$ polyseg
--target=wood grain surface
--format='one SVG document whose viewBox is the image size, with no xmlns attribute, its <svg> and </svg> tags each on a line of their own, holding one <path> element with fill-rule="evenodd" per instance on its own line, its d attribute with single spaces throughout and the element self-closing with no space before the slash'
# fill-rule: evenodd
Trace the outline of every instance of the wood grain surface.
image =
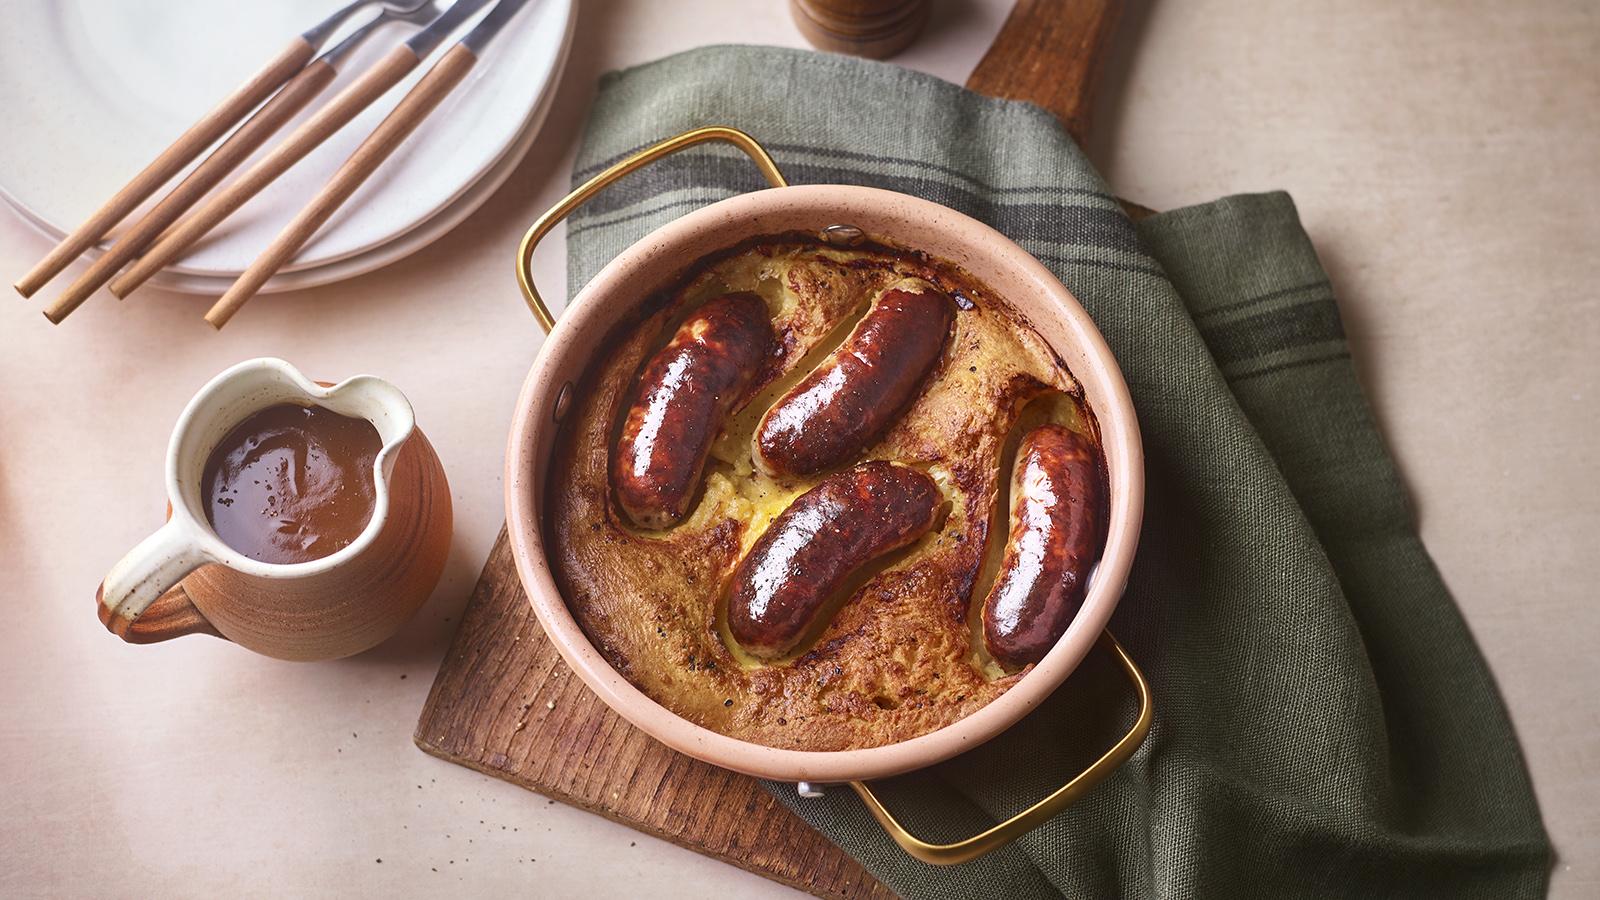
<svg viewBox="0 0 1600 900">
<path fill-rule="evenodd" d="M 816 48 L 829 52 L 844 53 L 878 59 L 891 57 L 914 42 L 927 23 L 933 0 L 790 0 L 790 10 L 797 29 Z"/>
<path fill-rule="evenodd" d="M 422 750 L 824 897 L 893 897 L 851 858 L 779 804 L 752 779 L 686 757 L 661 745 L 616 715 L 571 673 L 536 621 L 516 573 L 505 530 L 501 530 L 426 703 L 413 738 Z"/>
<path fill-rule="evenodd" d="M 822 897 L 893 897 L 892 893 L 838 848 L 773 799 L 752 779 L 692 759 L 662 746 L 611 711 L 570 672 L 535 620 L 515 569 L 505 529 L 501 529 L 423 709 L 413 740 L 425 752 L 511 782 Z M 1120 7 L 1120 0 L 1020 0 L 967 86 L 1005 98 L 1033 101 L 1057 114 L 1080 141 L 1088 122 L 1092 88 Z"/>
<path fill-rule="evenodd" d="M 1090 125 L 1090 114 L 1095 86 L 1122 7 L 1121 0 L 1019 0 L 996 39 L 967 80 L 967 88 L 996 97 L 1032 102 L 1053 112 L 1075 138 L 1082 142 Z"/>
</svg>

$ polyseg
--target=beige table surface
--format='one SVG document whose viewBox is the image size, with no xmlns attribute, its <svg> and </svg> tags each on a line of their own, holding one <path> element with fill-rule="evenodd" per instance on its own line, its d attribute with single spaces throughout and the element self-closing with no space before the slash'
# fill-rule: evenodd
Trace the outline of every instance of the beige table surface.
<svg viewBox="0 0 1600 900">
<path fill-rule="evenodd" d="M 102 294 L 60 328 L 9 292 L 0 297 L 0 565 L 6 610 L 0 648 L 0 896 L 339 894 L 769 896 L 791 893 L 759 878 L 421 754 L 409 735 L 460 609 L 501 521 L 501 449 L 516 390 L 540 340 L 510 275 L 514 246 L 524 226 L 562 192 L 597 73 L 712 41 L 801 44 L 779 0 L 584 2 L 568 76 L 544 134 L 511 182 L 461 228 L 408 260 L 342 285 L 257 300 L 220 335 L 201 322 L 201 300 L 153 292 L 121 305 Z M 1092 152 L 1119 193 L 1161 209 L 1269 187 L 1291 189 L 1335 282 L 1363 377 L 1416 500 L 1424 536 L 1492 664 L 1523 741 L 1557 850 L 1556 894 L 1576 898 L 1600 893 L 1600 607 L 1593 596 L 1600 553 L 1600 501 L 1594 457 L 1600 424 L 1600 8 L 1588 0 L 1519 3 L 1361 0 L 1332 3 L 1171 0 L 1131 9 L 1109 72 Z M 407 390 L 450 475 L 456 506 L 456 541 L 444 580 L 431 603 L 397 639 L 355 659 L 323 664 L 281 664 L 204 637 L 153 647 L 125 646 L 98 626 L 91 599 L 102 572 L 161 519 L 161 461 L 170 426 L 192 391 L 229 363 L 280 354 L 319 378 L 379 373 Z M 932 31 L 900 62 L 961 82 L 997 30 L 1008 0 L 944 0 Z M 46 243 L 9 214 L 0 214 L 0 272 L 8 283 L 45 251 Z M 552 238 L 537 265 L 544 284 L 563 284 L 561 242 Z"/>
</svg>

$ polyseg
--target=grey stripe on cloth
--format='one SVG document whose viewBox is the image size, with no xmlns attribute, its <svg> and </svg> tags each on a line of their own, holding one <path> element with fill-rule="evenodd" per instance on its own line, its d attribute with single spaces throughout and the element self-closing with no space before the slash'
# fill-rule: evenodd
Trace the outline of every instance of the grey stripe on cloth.
<svg viewBox="0 0 1600 900">
<path fill-rule="evenodd" d="M 972 187 L 985 194 L 1021 193 L 1039 191 L 1058 194 L 1092 197 L 1104 201 L 1110 208 L 1117 205 L 1116 198 L 1102 190 L 1086 188 L 1069 188 L 1052 185 L 1040 187 L 1010 187 L 995 185 L 974 177 L 962 170 L 910 158 L 869 154 L 824 147 L 787 143 L 764 143 L 767 150 L 800 158 L 811 157 L 872 164 L 874 168 L 886 167 L 901 171 L 907 169 L 931 171 Z M 651 142 L 647 142 L 604 161 L 575 171 L 574 181 L 587 179 L 607 167 L 649 146 Z"/>
<path fill-rule="evenodd" d="M 1296 296 L 1308 292 L 1325 292 L 1331 297 L 1331 285 L 1325 280 L 1319 280 L 1310 283 L 1272 291 L 1265 294 L 1243 298 L 1236 301 L 1209 308 L 1195 314 L 1196 320 L 1204 320 L 1236 309 L 1252 307 L 1280 298 Z"/>
<path fill-rule="evenodd" d="M 1066 202 L 1077 195 L 1042 187 L 1017 188 L 1013 193 L 1030 193 L 1033 199 L 1004 199 L 967 189 L 959 180 L 944 174 L 905 175 L 882 171 L 861 162 L 820 165 L 794 161 L 800 151 L 780 155 L 783 170 L 793 183 L 866 185 L 924 197 L 988 221 L 1013 224 L 1009 237 L 1047 242 L 1057 242 L 1062 235 L 1072 235 L 1077 243 L 1136 253 L 1136 239 L 1126 216 L 1113 205 L 1083 205 Z M 593 199 L 573 215 L 573 228 L 584 229 L 592 219 L 603 218 L 612 223 L 627 221 L 629 216 L 648 217 L 658 213 L 653 202 L 664 194 L 690 187 L 729 196 L 765 187 L 747 159 L 720 156 L 697 157 L 681 156 L 666 157 Z"/>
<path fill-rule="evenodd" d="M 917 194 L 989 222 L 1049 266 L 1092 315 L 1125 372 L 1145 439 L 1146 505 L 1138 555 L 1112 629 L 1147 672 L 1157 701 L 1152 733 L 1130 761 L 1070 809 L 996 854 L 942 870 L 914 861 L 891 843 L 848 789 L 807 800 L 783 783 L 763 787 L 902 895 L 916 897 L 1355 897 L 1522 898 L 1542 895 L 1551 857 L 1518 747 L 1486 666 L 1417 537 L 1405 496 L 1355 378 L 1331 288 L 1286 194 L 1240 196 L 1157 216 L 1135 227 L 1121 216 L 1101 179 L 1047 112 L 1024 104 L 994 100 L 892 65 L 776 48 L 712 46 L 604 77 L 575 169 L 577 182 L 638 147 L 701 125 L 732 124 L 763 140 L 791 181 L 865 184 Z M 1064 686 L 1000 737 L 941 765 L 878 785 L 907 826 L 935 841 L 985 829 L 1053 791 L 1116 738 L 1133 712 L 1126 682 L 1107 660 L 1093 653 Z M 698 148 L 632 175 L 571 222 L 568 285 L 574 292 L 618 252 L 687 210 L 763 184 L 748 163 L 728 148 Z"/>
<path fill-rule="evenodd" d="M 1225 369 L 1239 362 L 1289 348 L 1342 341 L 1345 336 L 1337 308 L 1329 296 L 1319 300 L 1264 312 L 1231 321 L 1224 325 L 1208 326 L 1202 319 L 1200 331 L 1218 364 Z"/>
</svg>

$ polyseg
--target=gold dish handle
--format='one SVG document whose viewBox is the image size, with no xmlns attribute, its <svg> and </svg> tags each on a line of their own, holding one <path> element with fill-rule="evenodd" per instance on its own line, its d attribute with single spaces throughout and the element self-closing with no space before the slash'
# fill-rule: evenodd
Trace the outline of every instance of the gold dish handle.
<svg viewBox="0 0 1600 900">
<path fill-rule="evenodd" d="M 1029 808 L 977 835 L 950 844 L 932 844 L 918 838 L 900 824 L 866 783 L 855 781 L 849 783 L 874 817 L 896 843 L 910 855 L 924 862 L 936 865 L 951 865 L 969 861 L 1000 848 L 1049 820 L 1085 794 L 1130 757 L 1146 737 L 1152 722 L 1152 696 L 1144 674 L 1107 629 L 1098 642 L 1117 659 L 1137 692 L 1140 705 L 1137 719 L 1127 733 L 1090 766 L 1062 787 Z"/>
<path fill-rule="evenodd" d="M 525 301 L 547 334 L 554 327 L 555 319 L 534 284 L 531 266 L 534 249 L 546 233 L 592 196 L 622 177 L 658 159 L 694 145 L 713 140 L 727 141 L 749 156 L 772 187 L 784 187 L 788 184 L 765 149 L 747 133 L 727 126 L 707 126 L 688 131 L 643 149 L 606 168 L 575 189 L 533 223 L 522 239 L 517 256 L 517 277 Z"/>
</svg>

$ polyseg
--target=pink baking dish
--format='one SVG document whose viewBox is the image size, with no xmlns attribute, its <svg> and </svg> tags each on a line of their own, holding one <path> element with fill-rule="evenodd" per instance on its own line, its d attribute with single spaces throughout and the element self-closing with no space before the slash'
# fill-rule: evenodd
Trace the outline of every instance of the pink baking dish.
<svg viewBox="0 0 1600 900">
<path fill-rule="evenodd" d="M 848 781 L 889 828 L 892 819 L 862 783 L 935 765 L 1001 734 L 1056 690 L 1101 638 L 1124 589 L 1139 537 L 1144 491 L 1143 456 L 1136 414 L 1118 364 L 1092 320 L 1068 289 L 1036 259 L 996 230 L 966 215 L 913 196 L 858 185 L 779 186 L 722 200 L 662 226 L 619 254 L 572 299 L 541 348 L 521 390 L 509 437 L 505 475 L 508 528 L 517 568 L 538 620 L 574 672 L 617 713 L 661 742 L 696 759 L 760 778 L 816 785 Z M 935 732 L 886 746 L 826 753 L 778 749 L 731 738 L 686 721 L 645 695 L 605 662 L 575 621 L 553 579 L 545 551 L 542 519 L 547 475 L 556 436 L 576 385 L 611 329 L 655 291 L 674 282 L 696 260 L 755 236 L 801 231 L 821 232 L 830 226 L 851 226 L 890 245 L 914 248 L 954 263 L 991 287 L 1026 317 L 1075 374 L 1099 423 L 1110 489 L 1107 541 L 1080 612 L 1060 641 L 1036 667 L 1003 695 L 978 711 Z M 526 268 L 533 246 L 547 229 L 608 182 L 653 159 L 702 140 L 727 139 L 752 155 L 772 183 L 783 183 L 770 159 L 747 135 L 716 127 L 689 133 L 641 152 L 576 191 L 531 228 L 519 261 L 524 289 L 536 313 L 546 314 Z M 906 849 L 932 862 L 950 862 L 984 853 L 1039 822 L 1096 782 L 1137 747 L 1150 720 L 1150 700 L 1143 678 L 1108 634 L 1106 644 L 1124 664 L 1141 696 L 1141 718 L 1129 735 L 1078 781 L 1048 810 L 1030 809 L 1031 819 L 982 845 L 940 855 L 938 844 Z"/>
</svg>

